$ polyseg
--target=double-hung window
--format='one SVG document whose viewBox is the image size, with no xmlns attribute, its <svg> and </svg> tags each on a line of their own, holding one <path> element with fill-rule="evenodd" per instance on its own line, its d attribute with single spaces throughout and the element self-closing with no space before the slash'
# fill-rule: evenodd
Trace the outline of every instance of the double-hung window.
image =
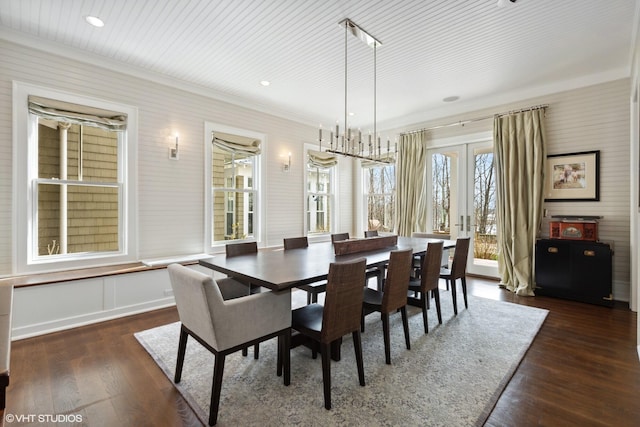
<svg viewBox="0 0 640 427">
<path fill-rule="evenodd" d="M 364 201 L 366 217 L 366 225 L 368 230 L 389 231 L 394 231 L 395 187 L 395 164 L 391 163 L 384 163 L 369 161 L 362 161 Z"/>
<path fill-rule="evenodd" d="M 307 151 L 306 200 L 306 220 L 307 234 L 311 236 L 331 233 L 333 225 L 334 199 L 334 191 L 335 171 L 337 163 L 337 158 L 334 154 L 309 149 Z"/>
<path fill-rule="evenodd" d="M 215 246 L 230 240 L 259 240 L 259 165 L 262 139 L 257 136 L 246 136 L 240 133 L 230 133 L 217 130 L 210 130 L 211 155 L 210 161 L 211 175 L 211 200 L 210 217 L 211 235 L 210 246 Z"/>
<path fill-rule="evenodd" d="M 135 111 L 129 107 L 106 109 L 101 105 L 115 106 L 88 100 L 84 103 L 69 102 L 69 98 L 78 101 L 77 97 L 62 94 L 56 97 L 39 96 L 26 87 L 20 87 L 16 96 L 26 102 L 25 111 L 18 114 L 17 167 L 19 171 L 16 186 L 17 205 L 15 238 L 17 242 L 16 272 L 23 272 L 96 265 L 135 259 L 135 242 L 128 238 L 134 225 L 128 216 L 131 186 L 128 164 L 128 126 Z"/>
</svg>

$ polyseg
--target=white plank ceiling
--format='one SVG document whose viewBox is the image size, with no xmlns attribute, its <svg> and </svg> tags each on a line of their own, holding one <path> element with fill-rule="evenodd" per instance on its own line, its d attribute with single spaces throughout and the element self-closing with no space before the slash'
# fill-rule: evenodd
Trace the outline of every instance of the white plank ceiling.
<svg viewBox="0 0 640 427">
<path fill-rule="evenodd" d="M 327 127 L 345 115 L 345 34 L 338 22 L 348 17 L 384 43 L 377 51 L 377 112 L 378 128 L 404 125 L 440 116 L 629 76 L 633 41 L 638 26 L 639 0 L 519 0 L 497 7 L 497 0 L 320 0 L 134 0 L 0 0 L 0 38 L 173 84 L 202 93 L 311 124 L 323 123 Z M 371 127 L 373 113 L 373 50 L 350 35 L 348 39 L 348 109 L 352 126 Z M 99 16 L 106 25 L 97 29 L 85 23 L 85 15 Z M 460 100 L 445 104 L 444 97 L 458 96 Z M 262 79 L 272 82 L 267 88 L 260 85 Z"/>
</svg>

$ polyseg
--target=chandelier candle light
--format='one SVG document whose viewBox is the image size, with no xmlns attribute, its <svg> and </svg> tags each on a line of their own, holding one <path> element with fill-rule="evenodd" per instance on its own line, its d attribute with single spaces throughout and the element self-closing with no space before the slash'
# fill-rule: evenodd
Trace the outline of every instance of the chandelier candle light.
<svg viewBox="0 0 640 427">
<path fill-rule="evenodd" d="M 389 139 L 387 139 L 386 152 L 382 150 L 380 137 L 377 133 L 376 122 L 376 48 L 383 44 L 348 18 L 338 23 L 345 28 L 345 63 L 344 128 L 344 133 L 340 135 L 340 126 L 336 121 L 335 134 L 331 129 L 328 152 L 350 157 L 359 158 L 365 160 L 383 163 L 394 163 L 397 152 L 397 141 L 393 152 L 391 152 Z M 373 102 L 373 134 L 369 131 L 367 144 L 364 143 L 361 129 L 358 129 L 357 134 L 348 126 L 348 111 L 347 104 L 348 86 L 347 82 L 348 66 L 348 42 L 347 38 L 349 32 L 369 46 L 373 48 L 374 57 Z M 319 147 L 322 152 L 323 134 L 322 125 L 319 125 Z"/>
</svg>

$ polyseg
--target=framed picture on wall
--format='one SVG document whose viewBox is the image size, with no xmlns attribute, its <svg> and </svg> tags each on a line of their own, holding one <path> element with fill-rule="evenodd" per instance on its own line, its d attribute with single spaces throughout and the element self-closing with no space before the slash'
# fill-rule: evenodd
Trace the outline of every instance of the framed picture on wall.
<svg viewBox="0 0 640 427">
<path fill-rule="evenodd" d="M 545 201 L 549 202 L 560 201 L 599 201 L 599 159 L 600 151 L 588 151 L 575 153 L 548 155 L 547 160 L 545 179 Z"/>
</svg>

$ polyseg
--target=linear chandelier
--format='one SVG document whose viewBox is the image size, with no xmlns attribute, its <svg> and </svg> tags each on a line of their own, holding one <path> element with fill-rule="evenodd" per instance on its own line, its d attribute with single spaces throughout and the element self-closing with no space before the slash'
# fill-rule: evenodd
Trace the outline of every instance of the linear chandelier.
<svg viewBox="0 0 640 427">
<path fill-rule="evenodd" d="M 336 122 L 335 131 L 331 130 L 329 140 L 328 152 L 344 156 L 382 163 L 394 163 L 397 150 L 397 142 L 391 152 L 390 140 L 386 140 L 386 148 L 381 146 L 380 136 L 377 132 L 377 93 L 377 59 L 376 55 L 377 49 L 382 43 L 351 20 L 347 18 L 338 23 L 345 29 L 344 60 L 344 130 L 340 135 L 340 126 Z M 363 139 L 362 130 L 354 131 L 349 127 L 348 120 L 348 37 L 349 32 L 373 49 L 374 66 L 373 87 L 373 133 L 369 132 L 367 140 Z M 319 140 L 320 151 L 322 151 L 323 137 L 323 130 L 321 125 L 319 131 Z"/>
</svg>

